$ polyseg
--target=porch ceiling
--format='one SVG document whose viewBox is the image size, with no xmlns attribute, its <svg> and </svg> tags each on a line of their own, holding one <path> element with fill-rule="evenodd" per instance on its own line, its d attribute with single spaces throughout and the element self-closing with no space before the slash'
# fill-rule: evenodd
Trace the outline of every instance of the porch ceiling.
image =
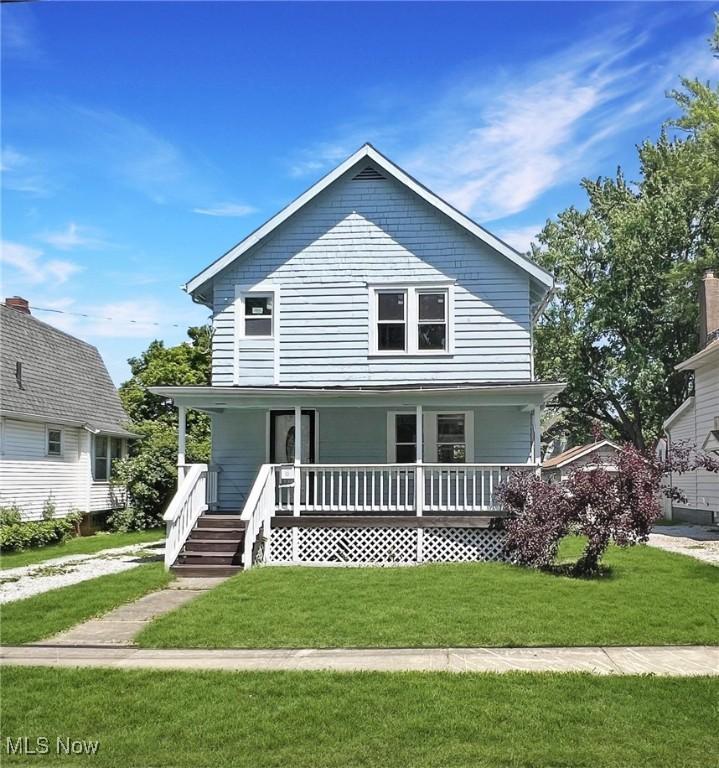
<svg viewBox="0 0 719 768">
<path fill-rule="evenodd" d="M 506 405 L 539 407 L 561 392 L 566 384 L 559 382 L 523 382 L 518 383 L 464 384 L 438 385 L 430 384 L 414 385 L 323 387 L 290 387 L 286 386 L 246 387 L 191 386 L 187 387 L 149 387 L 152 393 L 171 399 L 177 405 L 201 410 L 216 411 L 238 408 L 329 407 L 438 406 L 499 406 Z"/>
</svg>

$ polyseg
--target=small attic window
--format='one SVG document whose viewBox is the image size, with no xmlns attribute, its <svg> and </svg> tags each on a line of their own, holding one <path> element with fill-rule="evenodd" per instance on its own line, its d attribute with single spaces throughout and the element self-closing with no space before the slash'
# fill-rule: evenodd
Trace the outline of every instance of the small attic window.
<svg viewBox="0 0 719 768">
<path fill-rule="evenodd" d="M 353 178 L 353 180 L 383 180 L 387 177 L 384 176 L 372 166 L 367 166 L 357 174 Z"/>
<path fill-rule="evenodd" d="M 23 375 L 22 368 L 22 362 L 17 360 L 15 368 L 15 375 L 18 387 L 21 389 L 23 388 L 22 373 Z"/>
</svg>

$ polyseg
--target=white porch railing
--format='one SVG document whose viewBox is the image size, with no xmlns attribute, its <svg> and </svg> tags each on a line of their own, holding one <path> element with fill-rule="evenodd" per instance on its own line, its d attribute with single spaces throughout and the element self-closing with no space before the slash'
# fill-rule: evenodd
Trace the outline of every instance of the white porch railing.
<svg viewBox="0 0 719 768">
<path fill-rule="evenodd" d="M 428 513 L 472 513 L 497 511 L 496 490 L 512 471 L 535 471 L 535 465 L 521 464 L 312 464 L 295 468 L 295 479 L 299 478 L 299 487 L 276 485 L 276 511 L 290 513 L 328 513 L 367 513 L 371 512 L 423 514 Z M 299 507 L 295 507 L 295 492 L 299 495 Z"/>
<path fill-rule="evenodd" d="M 271 518 L 275 511 L 275 469 L 273 465 L 266 464 L 261 467 L 240 517 L 245 525 L 242 565 L 244 570 L 249 570 L 253 564 L 254 547 L 259 535 L 263 536 L 267 543 L 269 539 Z"/>
<path fill-rule="evenodd" d="M 185 465 L 185 476 L 180 482 L 176 493 L 163 516 L 166 526 L 165 559 L 165 567 L 169 568 L 176 560 L 191 530 L 202 513 L 217 502 L 217 472 L 208 468 L 206 464 Z"/>
</svg>

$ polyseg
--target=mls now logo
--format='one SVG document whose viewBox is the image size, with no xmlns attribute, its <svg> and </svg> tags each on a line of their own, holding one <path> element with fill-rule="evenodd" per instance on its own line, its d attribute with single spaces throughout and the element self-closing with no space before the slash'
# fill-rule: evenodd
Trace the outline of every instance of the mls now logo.
<svg viewBox="0 0 719 768">
<path fill-rule="evenodd" d="M 6 752 L 10 755 L 46 755 L 54 748 L 55 754 L 76 755 L 95 755 L 99 748 L 99 741 L 87 741 L 58 736 L 53 744 L 48 737 L 41 736 L 34 739 L 27 737 L 19 737 L 15 739 L 7 737 L 5 741 Z"/>
</svg>

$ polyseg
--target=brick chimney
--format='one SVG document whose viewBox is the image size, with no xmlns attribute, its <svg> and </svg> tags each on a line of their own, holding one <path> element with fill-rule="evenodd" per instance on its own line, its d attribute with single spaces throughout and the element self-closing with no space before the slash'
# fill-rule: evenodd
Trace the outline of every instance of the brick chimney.
<svg viewBox="0 0 719 768">
<path fill-rule="evenodd" d="M 709 342 L 719 337 L 719 279 L 716 275 L 717 269 L 707 269 L 704 273 L 699 292 L 699 337 L 700 349 L 704 348 Z"/>
<path fill-rule="evenodd" d="M 31 314 L 30 309 L 29 302 L 24 298 L 17 296 L 6 298 L 5 302 L 5 306 L 9 307 L 26 314 Z"/>
</svg>

